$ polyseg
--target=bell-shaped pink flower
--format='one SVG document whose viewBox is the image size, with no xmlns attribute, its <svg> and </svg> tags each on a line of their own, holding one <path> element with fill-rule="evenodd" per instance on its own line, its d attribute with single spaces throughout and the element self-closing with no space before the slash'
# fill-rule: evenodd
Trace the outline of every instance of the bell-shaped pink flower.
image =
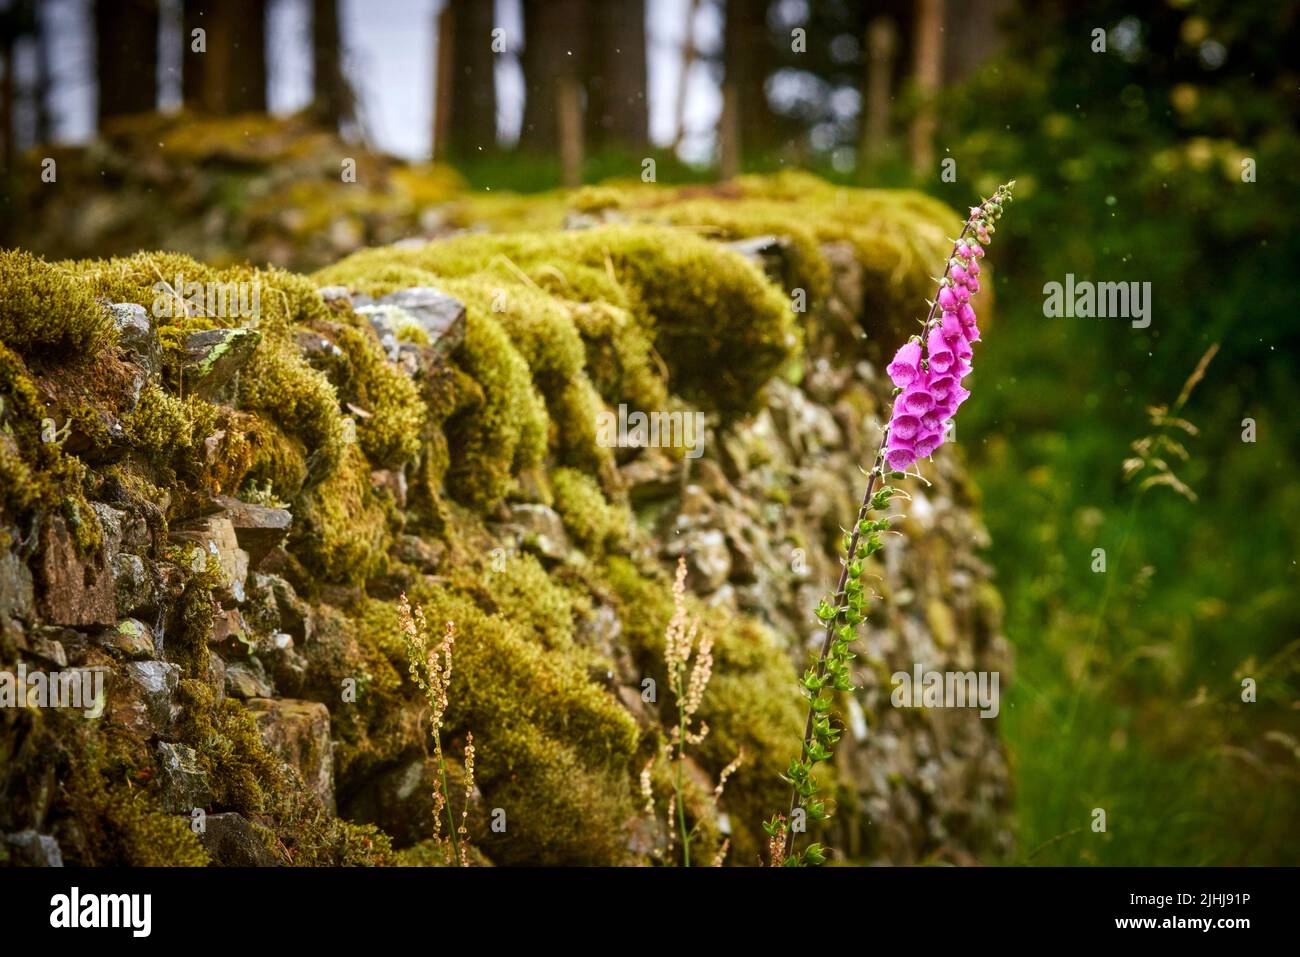
<svg viewBox="0 0 1300 957">
<path fill-rule="evenodd" d="M 912 465 L 916 459 L 915 452 L 908 446 L 890 446 L 885 455 L 886 462 L 891 470 L 902 471 Z"/>
<path fill-rule="evenodd" d="M 936 402 L 929 392 L 927 386 L 919 385 L 906 390 L 900 397 L 902 408 L 906 413 L 919 416 L 933 407 Z"/>
<path fill-rule="evenodd" d="M 937 403 L 942 403 L 958 384 L 957 380 L 950 375 L 936 375 L 932 377 L 929 386 L 930 393 Z"/>
<path fill-rule="evenodd" d="M 936 327 L 931 330 L 928 339 L 928 366 L 931 373 L 941 375 L 949 371 L 955 359 L 955 350 L 965 346 L 965 339 L 960 337 L 955 343 L 950 345 L 943 335 L 942 328 Z"/>
<path fill-rule="evenodd" d="M 906 388 L 914 382 L 920 374 L 921 346 L 919 342 L 909 341 L 899 348 L 893 360 L 887 367 L 887 371 L 895 385 L 900 388 Z"/>
<path fill-rule="evenodd" d="M 945 286 L 940 291 L 938 297 L 938 302 L 941 309 L 945 311 L 951 311 L 956 309 L 959 302 L 953 287 Z"/>
<path fill-rule="evenodd" d="M 958 316 L 958 312 L 944 312 L 941 319 L 940 326 L 942 336 L 945 341 L 951 343 L 960 338 L 966 338 L 966 331 Z"/>
<path fill-rule="evenodd" d="M 943 443 L 943 435 L 941 431 L 935 431 L 921 434 L 914 440 L 912 448 L 916 458 L 927 458 Z"/>
</svg>

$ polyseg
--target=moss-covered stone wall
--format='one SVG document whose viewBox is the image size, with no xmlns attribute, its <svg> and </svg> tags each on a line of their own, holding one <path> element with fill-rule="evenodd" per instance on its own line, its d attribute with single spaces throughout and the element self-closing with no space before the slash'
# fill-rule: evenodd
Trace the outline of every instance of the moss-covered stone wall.
<svg viewBox="0 0 1300 957">
<path fill-rule="evenodd" d="M 692 609 L 715 640 L 715 671 L 700 714 L 711 730 L 695 754 L 688 807 L 706 862 L 729 837 L 731 863 L 759 862 L 763 821 L 786 800 L 780 772 L 797 747 L 803 717 L 794 679 L 806 656 L 816 598 L 833 581 L 840 524 L 851 520 L 888 392 L 877 362 L 909 330 L 955 215 L 916 195 L 840 189 L 799 175 L 682 191 L 618 185 L 534 200 L 532 216 L 511 223 L 504 200 L 455 200 L 445 218 L 479 221 L 491 230 L 361 251 L 312 274 L 201 263 L 176 252 L 48 263 L 21 251 L 0 252 L 0 669 L 80 670 L 105 676 L 103 716 L 37 708 L 0 709 L 0 852 L 18 860 L 52 847 L 69 863 L 415 863 L 433 861 L 428 708 L 407 672 L 396 609 L 400 593 L 459 630 L 443 743 L 456 758 L 472 730 L 478 761 L 469 824 L 475 859 L 498 864 L 624 864 L 664 859 L 669 835 L 646 811 L 641 774 L 662 747 L 672 715 L 662 667 L 673 564 L 687 561 Z M 857 697 L 843 703 L 853 732 L 839 764 L 832 844 L 861 860 L 992 859 L 1005 852 L 1006 773 L 994 723 L 889 708 L 888 674 L 911 665 L 1006 668 L 996 595 L 976 554 L 982 535 L 958 450 L 941 458 L 878 570 L 879 610 L 865 631 Z M 618 408 L 702 416 L 699 448 L 624 448 L 600 441 L 599 418 Z M 648 777 L 661 817 L 670 788 L 661 760 Z M 719 808 L 710 782 L 742 752 Z"/>
</svg>

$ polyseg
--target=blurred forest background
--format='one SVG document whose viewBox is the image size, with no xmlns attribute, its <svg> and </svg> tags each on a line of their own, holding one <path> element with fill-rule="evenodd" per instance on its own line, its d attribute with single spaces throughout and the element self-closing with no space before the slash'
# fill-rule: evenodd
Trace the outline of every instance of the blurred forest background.
<svg viewBox="0 0 1300 957">
<path fill-rule="evenodd" d="M 458 224 L 423 215 L 386 231 L 368 224 L 309 255 L 306 244 L 330 219 L 299 215 L 274 246 L 253 246 L 266 222 L 240 233 L 212 223 L 222 203 L 247 218 L 304 196 L 302 130 L 326 131 L 401 185 L 396 205 L 434 207 L 464 191 L 529 192 L 640 175 L 651 158 L 660 182 L 711 181 L 745 172 L 801 167 L 846 184 L 921 188 L 960 210 L 1010 177 L 1020 185 L 995 256 L 997 306 L 957 441 L 980 487 L 1017 664 L 1000 720 L 1015 771 L 1020 854 L 1016 864 L 1293 864 L 1300 830 L 1300 596 L 1296 581 L 1300 534 L 1297 281 L 1300 186 L 1300 6 L 1278 1 L 946 0 L 521 0 L 397 3 L 338 0 L 9 0 L 0 3 L 0 125 L 4 165 L 2 242 L 53 255 L 102 255 L 154 244 L 313 266 L 356 245 Z M 1140 330 L 1123 320 L 1043 318 L 1043 284 L 1077 280 L 1151 282 L 1152 324 Z M 82 187 L 70 208 L 48 205 L 38 173 L 45 156 Z M 239 131 L 201 182 L 175 179 L 177 165 L 210 153 L 221 129 Z M 239 192 L 257 163 L 286 168 L 284 191 Z M 188 51 L 194 27 L 207 29 L 205 56 Z M 1093 808 L 1106 809 L 1107 833 L 1092 832 Z M 1243 701 L 1243 680 L 1253 679 L 1257 700 Z M 131 207 L 125 183 L 148 201 Z M 1191 393 L 1183 386 L 1209 354 Z"/>
</svg>

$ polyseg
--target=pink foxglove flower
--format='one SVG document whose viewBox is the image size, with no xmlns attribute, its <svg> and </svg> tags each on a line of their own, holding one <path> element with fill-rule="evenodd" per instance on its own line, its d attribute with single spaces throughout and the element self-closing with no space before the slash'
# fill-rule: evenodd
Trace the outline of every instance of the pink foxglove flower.
<svg viewBox="0 0 1300 957">
<path fill-rule="evenodd" d="M 971 372 L 972 344 L 982 339 L 970 298 L 980 291 L 981 260 L 995 230 L 993 223 L 1002 213 L 1002 203 L 1010 199 L 1011 184 L 998 190 L 993 198 L 973 208 L 956 244 L 920 339 L 913 339 L 901 347 L 886 370 L 900 391 L 894 406 L 883 453 L 886 466 L 897 472 L 928 456 L 943 444 L 947 422 L 971 393 L 959 383 Z"/>
<path fill-rule="evenodd" d="M 906 389 L 920 374 L 920 362 L 922 357 L 921 346 L 919 342 L 910 341 L 902 346 L 895 355 L 894 359 L 887 368 L 887 372 L 897 387 Z"/>
</svg>

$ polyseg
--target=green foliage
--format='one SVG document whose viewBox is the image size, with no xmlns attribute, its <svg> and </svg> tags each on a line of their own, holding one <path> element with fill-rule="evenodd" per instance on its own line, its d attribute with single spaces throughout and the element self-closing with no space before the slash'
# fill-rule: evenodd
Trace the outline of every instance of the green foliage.
<svg viewBox="0 0 1300 957">
<path fill-rule="evenodd" d="M 999 323 L 986 331 L 975 386 L 979 400 L 963 406 L 963 438 L 986 509 L 1017 667 L 1000 719 L 1016 775 L 1021 855 L 1041 864 L 1286 864 L 1297 837 L 1294 754 L 1281 742 L 1298 734 L 1292 702 L 1300 693 L 1293 643 L 1300 597 L 1287 579 L 1298 537 L 1300 420 L 1268 411 L 1289 407 L 1300 381 L 1291 275 L 1300 251 L 1289 198 L 1300 193 L 1300 140 L 1282 52 L 1294 45 L 1294 17 L 1277 5 L 1154 5 L 1141 9 L 1108 1 L 1087 7 L 1053 3 L 1051 16 L 1019 18 L 1004 54 L 946 97 L 943 139 L 959 162 L 959 183 L 930 187 L 949 200 L 969 189 L 968 174 L 984 192 L 1004 174 L 1019 179 L 1017 213 L 999 234 Z M 1217 342 L 1220 351 L 1182 414 L 1200 430 L 1183 442 L 1191 460 L 1175 467 L 1197 503 L 1156 487 L 1141 497 L 1121 480 L 1131 441 L 1149 432 L 1147 407 L 1171 402 L 1200 355 Z M 1151 282 L 1155 305 L 1151 327 L 1139 330 L 1122 321 L 1042 318 L 1043 283 L 1078 279 Z M 1095 55 L 1078 37 L 1125 21 L 1136 46 Z M 1265 676 L 1257 703 L 1242 702 L 1242 678 Z M 1228 50 L 1222 65 L 1210 67 L 1200 45 L 1211 40 Z M 1091 832 L 1091 808 L 1107 808 L 1110 833 Z M 1259 440 L 1242 442 L 1244 417 L 1258 419 Z M 1090 571 L 1095 548 L 1107 549 L 1107 571 Z M 1257 164 L 1258 182 L 1243 180 L 1246 158 Z"/>
<path fill-rule="evenodd" d="M 551 478 L 555 499 L 555 507 L 563 519 L 566 529 L 581 546 L 596 555 L 602 554 L 608 549 L 616 547 L 625 541 L 632 518 L 626 507 L 609 503 L 595 480 L 588 475 L 574 469 L 560 468 L 553 471 Z"/>
<path fill-rule="evenodd" d="M 0 249 L 0 341 L 21 354 L 50 360 L 89 357 L 114 341 L 116 332 L 107 310 L 85 284 L 68 275 L 64 270 L 24 251 Z"/>
<path fill-rule="evenodd" d="M 793 315 L 784 297 L 743 257 L 685 231 L 658 227 L 606 227 L 549 234 L 473 235 L 421 247 L 362 251 L 317 274 L 319 282 L 350 284 L 375 292 L 386 291 L 387 276 L 408 276 L 433 284 L 490 270 L 515 279 L 519 269 L 539 284 L 547 273 L 564 286 L 566 298 L 580 302 L 602 302 L 631 307 L 672 372 L 672 388 L 685 397 L 732 414 L 752 409 L 760 386 L 786 363 L 796 349 Z"/>
</svg>

